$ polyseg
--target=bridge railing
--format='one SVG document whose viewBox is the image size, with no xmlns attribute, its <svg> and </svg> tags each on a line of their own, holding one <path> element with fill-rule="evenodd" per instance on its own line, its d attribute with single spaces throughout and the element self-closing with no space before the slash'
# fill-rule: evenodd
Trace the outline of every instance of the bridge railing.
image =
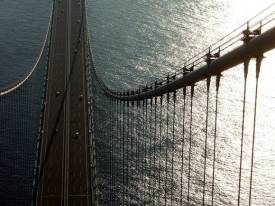
<svg viewBox="0 0 275 206">
<path fill-rule="evenodd" d="M 186 62 L 180 70 L 174 74 L 169 74 L 165 78 L 143 86 L 135 90 L 115 91 L 105 85 L 97 73 L 90 47 L 91 42 L 87 39 L 87 45 L 89 52 L 87 59 L 94 83 L 93 99 L 94 105 L 94 133 L 98 175 L 99 203 L 115 205 L 246 205 L 274 204 L 274 197 L 270 190 L 275 184 L 269 181 L 274 177 L 270 174 L 266 174 L 265 170 L 269 160 L 264 159 L 273 155 L 272 150 L 268 157 L 261 157 L 265 151 L 259 146 L 266 145 L 267 137 L 264 131 L 271 129 L 272 125 L 263 126 L 265 120 L 264 116 L 271 111 L 264 109 L 264 105 L 260 100 L 264 98 L 259 92 L 259 81 L 264 53 L 275 48 L 274 5 L 254 18 L 194 58 Z M 241 64 L 243 68 L 238 67 L 235 71 L 224 72 Z M 260 182 L 270 182 L 268 186 Z M 260 122 L 261 128 L 256 124 Z"/>
</svg>

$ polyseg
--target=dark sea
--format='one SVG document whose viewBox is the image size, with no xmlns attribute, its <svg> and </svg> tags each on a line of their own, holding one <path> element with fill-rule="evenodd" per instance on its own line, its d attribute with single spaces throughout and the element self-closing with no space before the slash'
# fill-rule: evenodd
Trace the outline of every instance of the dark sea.
<svg viewBox="0 0 275 206">
<path fill-rule="evenodd" d="M 98 73 L 107 85 L 115 89 L 131 89 L 155 80 L 168 72 L 174 72 L 188 59 L 225 35 L 272 3 L 272 0 L 253 1 L 245 0 L 203 0 L 142 0 L 138 1 L 126 0 L 87 0 L 88 23 L 95 65 Z M 0 100 L 0 205 L 29 205 L 32 197 L 32 180 L 36 157 L 36 147 L 41 108 L 41 99 L 43 95 L 43 79 L 45 71 L 42 64 L 29 83 L 14 93 Z M 6 87 L 23 78 L 31 69 L 39 54 L 45 38 L 51 9 L 51 1 L 39 0 L 15 1 L 0 0 L 0 88 Z M 238 165 L 239 160 L 242 105 L 243 72 L 241 67 L 237 67 L 229 71 L 225 72 L 221 83 L 219 117 L 219 139 L 217 180 L 218 196 L 216 200 L 216 205 L 237 205 Z M 253 200 L 253 205 L 275 205 L 275 105 L 275 67 L 275 52 L 270 52 L 264 60 L 260 80 L 257 130 L 257 135 Z M 242 205 L 248 205 L 248 192 L 252 125 L 253 121 L 253 107 L 255 84 L 255 73 L 251 65 L 248 83 L 247 112 L 245 137 Z M 204 141 L 202 121 L 205 109 L 205 82 L 197 85 L 196 101 L 194 108 L 195 137 L 197 146 L 196 154 L 201 155 Z M 194 157 L 194 168 L 192 176 L 200 181 L 202 163 Z M 191 193 L 195 203 L 200 206 L 200 198 L 199 186 L 194 186 Z M 108 177 L 104 174 L 99 172 L 99 183 L 104 185 L 100 188 L 109 188 L 105 184 Z M 98 110 L 107 112 L 109 106 L 99 101 Z M 180 157 L 176 156 L 176 168 L 179 168 Z M 176 118 L 180 121 L 180 108 L 178 110 Z M 176 128 L 179 132 L 182 126 L 179 122 Z M 127 188 L 130 193 L 135 193 L 131 188 Z M 209 144 L 211 148 L 214 142 L 210 140 Z M 179 195 L 179 191 L 175 190 L 175 195 Z M 211 94 L 212 102 L 215 94 Z M 105 191 L 100 191 L 103 197 Z M 179 135 L 176 142 L 181 140 Z"/>
</svg>

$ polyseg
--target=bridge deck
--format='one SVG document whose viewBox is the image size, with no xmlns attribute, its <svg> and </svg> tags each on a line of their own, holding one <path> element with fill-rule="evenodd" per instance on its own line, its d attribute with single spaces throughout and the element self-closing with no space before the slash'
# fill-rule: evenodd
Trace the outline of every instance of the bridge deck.
<svg viewBox="0 0 275 206">
<path fill-rule="evenodd" d="M 41 158 L 41 175 L 38 188 L 37 205 L 91 205 L 90 194 L 91 194 L 89 164 L 88 143 L 86 93 L 84 42 L 83 43 L 84 36 L 81 26 L 81 19 L 84 4 L 84 0 L 59 0 L 55 2 L 55 8 L 53 18 L 52 36 L 49 60 L 48 77 L 46 100 L 43 129 L 44 133 L 42 137 Z"/>
</svg>

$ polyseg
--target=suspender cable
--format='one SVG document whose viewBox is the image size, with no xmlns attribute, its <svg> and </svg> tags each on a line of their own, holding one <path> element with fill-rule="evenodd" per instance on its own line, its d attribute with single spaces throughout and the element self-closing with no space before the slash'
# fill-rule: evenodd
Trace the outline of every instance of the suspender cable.
<svg viewBox="0 0 275 206">
<path fill-rule="evenodd" d="M 135 117 L 135 102 L 133 102 L 135 101 L 131 102 L 131 114 L 132 118 L 130 122 L 130 131 L 131 129 L 130 138 L 131 138 L 130 143 L 131 147 L 130 160 L 132 163 L 130 165 L 130 176 L 133 177 L 134 166 L 133 162 L 134 164 L 134 157 L 135 159 L 134 154 L 134 133 L 135 123 L 134 125 Z"/>
<path fill-rule="evenodd" d="M 118 100 L 117 107 L 117 130 L 116 145 L 115 150 L 116 148 L 116 175 L 115 186 L 116 190 L 115 193 L 115 200 L 118 201 L 119 194 L 120 190 L 119 191 L 120 175 L 120 135 L 119 137 L 120 133 L 120 100 Z"/>
<path fill-rule="evenodd" d="M 186 104 L 186 87 L 184 87 L 183 90 L 183 111 L 182 115 L 183 114 L 182 118 L 183 124 L 182 143 L 181 148 L 181 170 L 180 175 L 181 175 L 180 192 L 180 205 L 182 206 L 183 204 L 183 169 L 184 153 L 184 146 L 185 140 L 184 142 L 185 134 L 185 120 Z"/>
<path fill-rule="evenodd" d="M 117 101 L 115 98 L 114 103 L 115 107 L 114 116 L 114 136 L 113 140 L 114 142 L 112 146 L 113 148 L 113 161 L 112 165 L 113 169 L 112 182 L 112 202 L 114 202 L 115 185 L 116 171 L 117 171 L 116 166 L 116 155 L 115 157 L 116 150 L 117 134 Z"/>
<path fill-rule="evenodd" d="M 121 190 L 122 186 L 121 188 L 121 181 L 120 181 L 123 177 L 122 176 L 122 169 L 123 171 L 122 162 L 122 101 L 120 101 L 119 104 L 119 152 L 118 150 L 119 155 L 119 183 L 120 183 L 119 187 L 119 191 L 120 195 L 124 196 L 123 195 L 123 192 Z"/>
<path fill-rule="evenodd" d="M 253 129 L 252 144 L 251 159 L 251 163 L 250 180 L 249 197 L 249 206 L 252 204 L 252 193 L 253 175 L 253 171 L 254 165 L 255 141 L 256 126 L 257 112 L 257 106 L 258 90 L 258 86 L 261 64 L 263 57 L 263 55 L 261 55 L 256 58 L 256 86 L 255 95 L 254 110 L 254 114 Z"/>
<path fill-rule="evenodd" d="M 173 206 L 173 200 L 174 196 L 173 198 L 174 184 L 174 160 L 175 144 L 175 120 L 176 104 L 176 90 L 173 95 L 173 114 L 172 131 L 172 169 L 171 174 L 172 172 L 171 185 L 171 206 Z"/>
<path fill-rule="evenodd" d="M 242 124 L 241 141 L 241 145 L 240 158 L 239 175 L 238 193 L 238 206 L 240 205 L 241 197 L 240 198 L 241 192 L 241 187 L 242 175 L 242 171 L 243 153 L 243 147 L 244 137 L 245 121 L 246 103 L 246 99 L 247 81 L 248 69 L 250 60 L 246 60 L 244 63 L 244 86 L 243 99 L 243 103 L 242 120 Z"/>
<path fill-rule="evenodd" d="M 211 206 L 213 206 L 214 202 L 214 194 L 215 176 L 215 172 L 216 154 L 216 145 L 217 133 L 217 129 L 218 111 L 218 102 L 219 96 L 220 80 L 221 74 L 218 74 L 216 77 L 216 92 L 215 109 L 215 118 L 214 135 L 214 142 L 213 157 L 213 161 L 212 176 L 212 180 L 211 197 Z"/>
<path fill-rule="evenodd" d="M 122 106 L 122 183 L 123 181 L 122 190 L 123 194 L 122 195 L 122 203 L 124 206 L 125 202 L 125 101 L 123 101 Z"/>
<path fill-rule="evenodd" d="M 112 202 L 113 186 L 113 174 L 114 176 L 113 171 L 114 171 L 113 168 L 113 161 L 114 149 L 113 145 L 114 139 L 114 107 L 115 109 L 114 105 L 114 101 L 112 98 L 111 103 L 112 107 L 111 114 L 112 118 L 110 119 L 112 119 L 111 126 L 111 140 L 110 144 L 111 142 L 110 148 L 111 146 L 110 158 L 111 164 L 110 162 L 111 168 L 110 168 L 111 170 L 111 184 L 110 197 L 110 201 Z"/>
<path fill-rule="evenodd" d="M 111 184 L 111 202 L 113 202 L 113 196 L 114 190 L 113 192 L 114 184 L 114 170 L 115 172 L 114 165 L 114 144 L 115 140 L 114 142 L 115 137 L 114 139 L 115 127 L 114 129 L 115 125 L 115 119 L 114 108 L 116 112 L 116 108 L 115 101 L 113 98 L 112 103 L 112 134 L 111 139 L 112 137 L 111 144 L 111 169 L 112 173 L 111 178 L 112 179 Z"/>
<path fill-rule="evenodd" d="M 111 203 L 111 198 L 112 188 L 111 190 L 112 184 L 112 141 L 113 129 L 112 125 L 113 127 L 113 102 L 112 98 L 109 98 L 111 107 L 110 120 L 111 120 L 110 125 L 109 142 L 109 176 L 110 180 L 109 185 L 110 185 L 109 192 L 109 200 Z"/>
<path fill-rule="evenodd" d="M 203 206 L 205 205 L 205 195 L 206 179 L 206 172 L 207 156 L 207 150 L 208 134 L 208 124 L 209 108 L 209 94 L 211 79 L 211 77 L 208 77 L 207 80 L 207 96 L 206 115 L 205 136 L 205 140 L 204 157 L 204 169 L 203 186 Z"/>
<path fill-rule="evenodd" d="M 139 185 L 142 183 L 141 175 L 142 163 L 141 159 L 142 153 L 142 125 L 143 113 L 142 111 L 143 105 L 141 100 L 139 103 L 138 125 L 138 129 L 137 132 L 138 140 L 137 144 L 138 148 L 138 171 L 139 179 L 141 182 Z"/>
<path fill-rule="evenodd" d="M 117 187 L 118 169 L 118 150 L 118 120 L 119 104 L 117 98 L 115 101 L 116 108 L 115 109 L 115 129 L 114 133 L 115 133 L 114 137 L 114 141 L 115 141 L 113 146 L 114 148 L 113 158 L 114 160 L 113 167 L 114 167 L 113 186 L 113 200 L 115 203 L 116 191 L 117 193 L 116 187 Z"/>
<path fill-rule="evenodd" d="M 142 152 L 141 157 L 141 178 L 143 186 L 142 198 L 143 204 L 145 199 L 144 197 L 145 195 L 144 189 L 145 191 L 144 186 L 145 188 L 144 179 L 144 144 L 145 128 L 145 101 L 147 100 L 143 100 L 142 113 L 142 131 L 141 148 L 141 154 Z"/>
<path fill-rule="evenodd" d="M 151 192 L 152 184 L 151 186 L 152 178 L 152 138 L 153 134 L 152 130 L 153 120 L 153 100 L 151 97 L 150 102 L 150 109 L 149 126 L 149 131 L 148 135 L 150 136 L 149 139 L 149 147 L 148 151 L 149 155 L 149 168 L 148 166 L 149 172 L 148 170 L 149 183 L 148 187 L 149 191 L 149 201 L 151 201 Z"/>
<path fill-rule="evenodd" d="M 113 130 L 112 125 L 113 119 L 112 112 L 113 112 L 111 108 L 110 115 L 110 120 L 111 120 L 110 124 L 109 141 L 109 198 L 108 196 L 110 203 L 111 201 L 112 185 L 112 128 Z M 109 104 L 112 106 L 113 102 L 113 99 L 111 98 L 109 98 L 110 102 Z"/>
<path fill-rule="evenodd" d="M 115 119 L 116 105 L 116 101 L 114 98 L 112 101 L 112 108 L 113 106 L 112 114 L 113 118 L 112 121 L 113 119 L 112 126 L 112 133 L 111 150 L 111 168 L 112 172 L 111 179 L 111 196 L 110 201 L 113 202 L 114 183 L 114 170 L 115 172 L 114 165 L 114 150 L 115 134 Z"/>
<path fill-rule="evenodd" d="M 190 190 L 191 174 L 191 160 L 192 150 L 191 152 L 192 148 L 192 126 L 193 122 L 192 124 L 193 116 L 193 103 L 194 89 L 194 85 L 191 86 L 191 90 L 190 103 L 191 103 L 190 110 L 190 123 L 189 134 L 190 132 L 189 137 L 189 149 L 188 166 L 188 182 L 187 191 L 188 189 L 187 194 L 187 198 L 188 206 L 190 203 Z"/>
<path fill-rule="evenodd" d="M 134 177 L 135 160 L 134 149 L 134 137 L 135 137 L 134 133 L 135 123 L 134 125 L 135 117 L 135 103 L 133 100 L 130 104 L 130 117 L 131 115 L 130 123 L 129 128 L 130 126 L 130 156 L 129 167 L 131 180 L 133 180 L 134 181 L 130 181 L 130 187 L 131 191 L 134 191 L 133 185 L 135 184 Z M 134 196 L 133 193 L 129 192 L 129 195 L 131 195 L 130 199 L 134 199 L 133 196 Z"/>
<path fill-rule="evenodd" d="M 162 119 L 163 103 L 163 96 L 161 96 L 160 99 L 160 115 L 159 132 L 159 160 L 158 164 L 159 162 L 158 177 L 158 201 L 160 205 L 161 203 L 161 163 L 162 147 Z"/>
<path fill-rule="evenodd" d="M 126 114 L 126 187 L 127 185 L 126 190 L 127 188 L 126 193 L 126 197 L 128 197 L 129 193 L 128 194 L 129 174 L 129 133 L 130 135 L 129 129 L 130 131 L 129 123 L 130 121 L 129 120 L 130 116 L 129 111 L 130 113 L 130 108 L 129 108 L 130 106 L 128 101 L 126 104 L 127 111 Z"/>
<path fill-rule="evenodd" d="M 139 130 L 140 114 L 140 103 L 138 100 L 136 105 L 137 113 L 137 126 L 135 131 L 136 139 L 136 171 L 137 177 L 138 179 L 139 171 Z"/>
<path fill-rule="evenodd" d="M 153 176 L 154 180 L 153 191 L 152 190 L 153 196 L 153 205 L 155 205 L 155 195 L 156 179 L 156 151 L 157 135 L 157 97 L 155 97 L 154 100 L 155 100 L 154 103 L 154 139 L 153 146 L 154 144 L 153 149 Z"/>
<path fill-rule="evenodd" d="M 139 183 L 140 177 L 140 165 L 139 161 L 140 157 L 139 158 L 140 142 L 140 137 L 139 139 L 140 131 L 140 122 L 141 114 L 140 101 L 137 101 L 137 106 L 136 104 L 137 112 L 137 119 L 136 136 L 136 179 L 137 177 L 136 185 L 137 185 L 141 184 Z M 139 201 L 139 192 L 137 196 L 138 198 Z"/>
<path fill-rule="evenodd" d="M 148 125 L 148 102 L 146 98 L 145 103 L 145 114 L 144 131 L 144 136 L 143 134 L 144 142 L 144 156 L 143 160 L 144 164 L 144 189 L 143 187 L 144 191 L 144 201 L 146 201 L 146 194 L 147 178 L 146 179 L 147 171 L 147 141 L 148 133 L 147 135 Z"/>
<path fill-rule="evenodd" d="M 165 143 L 166 141 L 165 150 L 165 188 L 164 186 L 165 193 L 165 197 L 164 195 L 165 201 L 165 205 L 167 205 L 167 190 L 168 190 L 167 186 L 168 170 L 168 146 L 169 130 L 169 108 L 170 96 L 168 92 L 167 94 L 167 103 L 166 107 L 167 105 L 166 112 L 166 136 Z"/>
<path fill-rule="evenodd" d="M 115 177 L 114 181 L 115 185 L 114 198 L 118 195 L 118 189 L 117 185 L 118 187 L 119 171 L 119 103 L 120 105 L 119 100 L 116 100 L 116 141 L 115 148 L 116 152 L 115 150 L 116 155 L 115 168 Z"/>
</svg>

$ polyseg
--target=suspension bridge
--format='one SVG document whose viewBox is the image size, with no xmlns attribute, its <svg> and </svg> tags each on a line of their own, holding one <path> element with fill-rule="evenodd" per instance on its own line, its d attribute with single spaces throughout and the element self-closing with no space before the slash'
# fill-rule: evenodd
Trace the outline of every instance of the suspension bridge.
<svg viewBox="0 0 275 206">
<path fill-rule="evenodd" d="M 266 9 L 197 55 L 189 59 L 175 72 L 159 77 L 154 81 L 133 90 L 117 91 L 107 86 L 100 76 L 93 60 L 92 43 L 87 25 L 86 0 L 55 0 L 53 4 L 44 44 L 36 63 L 27 75 L 19 81 L 0 90 L 0 153 L 0 201 L 1 205 L 188 205 L 256 205 L 258 188 L 255 182 L 255 151 L 257 136 L 257 109 L 261 66 L 265 53 L 275 48 L 275 18 L 274 5 Z M 239 91 L 243 93 L 241 114 L 239 122 L 240 130 L 239 137 L 228 136 L 235 139 L 238 146 L 237 165 L 229 165 L 237 180 L 237 184 L 230 184 L 234 196 L 227 196 L 223 191 L 220 171 L 226 167 L 219 157 L 221 151 L 225 150 L 226 144 L 219 134 L 219 125 L 223 124 L 219 109 L 221 102 L 221 86 L 226 83 L 224 71 L 232 69 L 239 65 L 243 66 L 241 70 L 244 84 Z M 246 135 L 247 95 L 247 82 L 249 78 L 255 79 L 255 89 L 252 116 L 251 135 Z M 249 137 L 251 146 L 247 152 L 244 148 Z M 194 114 L 194 107 L 201 107 L 200 115 Z M 244 157 L 249 158 L 249 167 L 244 166 Z M 194 118 L 200 118 L 199 124 L 194 122 Z M 255 75 L 249 76 L 251 69 Z M 199 145 L 198 133 L 202 141 Z M 261 202 L 267 205 L 272 203 Z"/>
</svg>

